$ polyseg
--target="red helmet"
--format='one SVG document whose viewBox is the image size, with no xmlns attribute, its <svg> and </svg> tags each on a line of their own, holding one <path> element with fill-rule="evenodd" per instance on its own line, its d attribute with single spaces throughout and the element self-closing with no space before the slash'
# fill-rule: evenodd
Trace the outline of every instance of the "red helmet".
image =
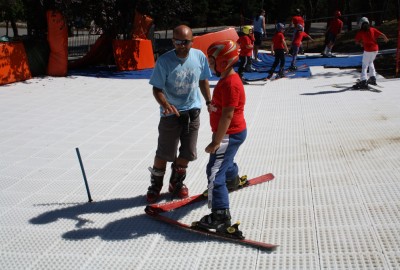
<svg viewBox="0 0 400 270">
<path fill-rule="evenodd" d="M 231 40 L 224 40 L 218 41 L 213 43 L 208 47 L 207 54 L 209 58 L 214 58 L 215 62 L 215 68 L 214 68 L 217 73 L 222 73 L 235 64 L 239 59 L 239 55 L 237 43 Z"/>
<path fill-rule="evenodd" d="M 338 9 L 336 12 L 335 10 L 335 16 L 337 17 L 341 17 L 341 13 Z"/>
</svg>

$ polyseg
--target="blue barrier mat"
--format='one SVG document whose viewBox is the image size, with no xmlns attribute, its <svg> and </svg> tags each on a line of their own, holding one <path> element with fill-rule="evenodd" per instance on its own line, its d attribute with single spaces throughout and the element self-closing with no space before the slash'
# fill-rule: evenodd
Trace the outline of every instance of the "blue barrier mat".
<svg viewBox="0 0 400 270">
<path fill-rule="evenodd" d="M 87 69 L 77 70 L 70 70 L 68 74 L 71 75 L 97 77 L 119 79 L 149 79 L 154 69 L 149 69 L 133 71 L 117 71 L 116 66 L 112 66 L 110 67 L 95 67 Z M 342 56 L 327 58 L 316 55 L 306 56 L 308 55 L 299 55 L 297 59 L 297 66 L 305 65 L 310 66 L 338 67 L 356 67 L 361 66 L 362 59 L 362 55 L 348 56 Z M 264 79 L 267 75 L 267 73 L 270 69 L 276 57 L 266 53 L 259 53 L 260 62 L 253 62 L 252 64 L 253 68 L 257 70 L 256 72 L 244 72 L 244 78 L 251 80 Z M 309 68 L 291 73 L 291 78 L 302 77 L 311 77 L 311 72 Z M 292 58 L 291 56 L 286 56 L 285 61 L 285 69 L 289 68 Z M 217 76 L 213 75 L 210 81 L 215 81 L 219 79 Z M 237 64 L 234 69 L 237 70 Z M 279 70 L 276 67 L 276 72 Z"/>
</svg>

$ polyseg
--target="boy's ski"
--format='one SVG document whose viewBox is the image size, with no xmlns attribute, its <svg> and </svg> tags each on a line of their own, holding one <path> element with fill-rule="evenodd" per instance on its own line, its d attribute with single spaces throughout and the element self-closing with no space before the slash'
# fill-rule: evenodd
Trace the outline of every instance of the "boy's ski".
<svg viewBox="0 0 400 270">
<path fill-rule="evenodd" d="M 335 88 L 339 88 L 345 90 L 352 90 L 365 91 L 369 91 L 378 93 L 382 92 L 382 91 L 370 85 L 368 85 L 368 88 L 363 88 L 357 89 L 352 86 L 346 86 L 342 84 L 333 84 L 335 85 L 330 85 Z"/>
<path fill-rule="evenodd" d="M 289 69 L 285 69 L 284 71 L 284 75 L 286 76 L 277 78 L 275 74 L 271 79 L 268 79 L 267 78 L 267 77 L 260 78 L 254 79 L 243 79 L 247 82 L 263 81 L 272 81 L 281 78 L 290 77 L 295 75 L 296 71 L 304 70 L 308 68 L 309 68 L 309 66 L 305 64 L 301 64 L 303 65 L 298 66 L 296 70 Z M 267 71 L 268 70 L 264 71 L 267 72 Z M 276 79 L 272 79 L 273 78 L 275 78 Z"/>
<path fill-rule="evenodd" d="M 153 212 L 157 213 L 168 212 L 179 208 L 188 205 L 208 199 L 206 190 L 203 194 L 194 195 L 184 199 L 155 204 L 151 204 L 146 207 L 147 208 Z M 251 186 L 263 183 L 274 179 L 274 175 L 272 173 L 268 173 L 249 180 L 247 180 L 247 176 L 242 176 L 240 181 L 239 188 L 234 190 L 229 191 L 232 192 Z"/>
<path fill-rule="evenodd" d="M 239 244 L 253 247 L 265 250 L 274 250 L 279 245 L 265 243 L 246 239 L 242 238 L 238 238 L 232 235 L 232 236 L 227 233 L 219 233 L 212 231 L 197 228 L 195 225 L 189 226 L 191 225 L 186 224 L 165 216 L 161 215 L 157 212 L 153 211 L 150 206 L 147 206 L 145 210 L 147 214 L 151 216 L 156 219 L 183 229 L 189 231 L 194 232 L 221 240 L 229 241 L 235 243 Z M 237 228 L 238 223 L 231 226 L 233 228 Z"/>
</svg>

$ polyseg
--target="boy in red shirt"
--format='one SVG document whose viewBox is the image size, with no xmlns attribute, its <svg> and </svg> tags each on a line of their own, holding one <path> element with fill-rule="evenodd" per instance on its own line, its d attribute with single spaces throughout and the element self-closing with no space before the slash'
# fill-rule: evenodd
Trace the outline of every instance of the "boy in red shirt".
<svg viewBox="0 0 400 270">
<path fill-rule="evenodd" d="M 331 52 L 337 37 L 341 32 L 343 27 L 343 22 L 338 18 L 342 15 L 340 11 L 336 11 L 335 14 L 335 18 L 332 19 L 329 23 L 325 36 L 325 42 L 326 46 L 324 52 L 321 54 L 326 57 L 333 57 L 332 53 Z"/>
<path fill-rule="evenodd" d="M 288 29 L 293 28 L 292 41 L 292 43 L 294 39 L 297 32 L 298 26 L 299 25 L 303 26 L 304 29 L 305 23 L 304 18 L 302 17 L 300 9 L 296 9 L 295 14 L 292 16 L 291 23 Z M 293 54 L 293 47 L 291 47 L 290 50 L 290 54 Z M 303 51 L 300 45 L 299 51 Z"/>
<path fill-rule="evenodd" d="M 370 26 L 368 18 L 362 17 L 359 22 L 360 28 L 355 37 L 356 44 L 359 44 L 364 47 L 362 62 L 361 80 L 352 87 L 355 89 L 368 89 L 368 84 L 376 85 L 376 73 L 374 65 L 374 61 L 378 52 L 379 48 L 377 43 L 377 39 L 381 37 L 383 38 L 385 42 L 388 42 L 388 38 L 381 32 L 375 28 Z M 369 77 L 367 82 L 367 70 L 369 69 L 368 73 Z"/>
<path fill-rule="evenodd" d="M 244 71 L 250 72 L 251 70 L 251 58 L 253 50 L 254 44 L 253 30 L 253 26 L 249 25 L 247 25 L 243 27 L 242 35 L 239 38 L 237 42 L 240 46 L 239 61 L 239 67 L 238 71 L 239 75 L 242 80 L 243 83 L 245 83 L 243 80 L 243 75 Z"/>
<path fill-rule="evenodd" d="M 197 226 L 204 229 L 214 229 L 218 232 L 228 234 L 227 228 L 232 229 L 231 224 L 231 220 L 228 189 L 233 188 L 237 188 L 240 181 L 238 174 L 238 166 L 233 160 L 241 144 L 245 141 L 247 134 L 246 122 L 244 116 L 244 108 L 246 100 L 244 88 L 240 78 L 233 68 L 239 57 L 237 44 L 231 40 L 216 41 L 210 45 L 207 52 L 209 64 L 211 69 L 220 79 L 213 92 L 212 100 L 208 107 L 212 132 L 212 142 L 204 149 L 210 156 L 206 171 L 208 180 L 208 205 L 211 210 L 211 214 L 204 216 L 201 220 L 197 222 Z M 237 230 L 236 232 L 241 235 L 241 232 Z"/>
<path fill-rule="evenodd" d="M 278 75 L 278 77 L 284 77 L 285 55 L 285 51 L 286 53 L 288 52 L 288 48 L 285 39 L 284 34 L 285 28 L 283 24 L 282 23 L 278 23 L 275 27 L 276 31 L 272 39 L 271 49 L 271 53 L 275 56 L 275 59 L 268 76 L 267 79 L 270 79 L 279 63 L 280 63 L 280 67 Z"/>
<path fill-rule="evenodd" d="M 292 42 L 291 46 L 293 50 L 292 53 L 292 59 L 291 66 L 288 68 L 291 70 L 295 70 L 297 69 L 296 65 L 297 55 L 302 42 L 303 38 L 308 38 L 311 40 L 313 40 L 308 34 L 304 32 L 304 30 L 303 26 L 299 24 L 298 26 L 297 24 L 297 31 Z"/>
</svg>

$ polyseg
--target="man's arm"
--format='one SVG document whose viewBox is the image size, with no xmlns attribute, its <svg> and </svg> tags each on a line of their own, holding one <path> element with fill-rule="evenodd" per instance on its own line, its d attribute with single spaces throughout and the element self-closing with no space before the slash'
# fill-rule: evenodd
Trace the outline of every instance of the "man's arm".
<svg viewBox="0 0 400 270">
<path fill-rule="evenodd" d="M 220 146 L 220 144 L 228 129 L 232 120 L 234 112 L 235 107 L 224 107 L 222 110 L 222 114 L 218 125 L 218 129 L 216 133 L 213 134 L 213 138 L 211 143 L 206 147 L 205 151 L 208 153 L 214 153 Z"/>
<path fill-rule="evenodd" d="M 180 115 L 178 110 L 176 109 L 174 105 L 169 104 L 169 103 L 165 97 L 165 96 L 161 89 L 158 88 L 153 86 L 153 95 L 157 101 L 163 109 L 163 114 L 167 115 L 168 114 L 174 114 L 178 116 Z"/>
<path fill-rule="evenodd" d="M 199 82 L 199 86 L 202 94 L 206 102 L 206 103 L 210 101 L 211 101 L 211 96 L 210 92 L 209 83 L 208 79 L 204 79 L 206 80 L 200 80 Z M 208 103 L 207 106 L 208 108 Z"/>
</svg>

